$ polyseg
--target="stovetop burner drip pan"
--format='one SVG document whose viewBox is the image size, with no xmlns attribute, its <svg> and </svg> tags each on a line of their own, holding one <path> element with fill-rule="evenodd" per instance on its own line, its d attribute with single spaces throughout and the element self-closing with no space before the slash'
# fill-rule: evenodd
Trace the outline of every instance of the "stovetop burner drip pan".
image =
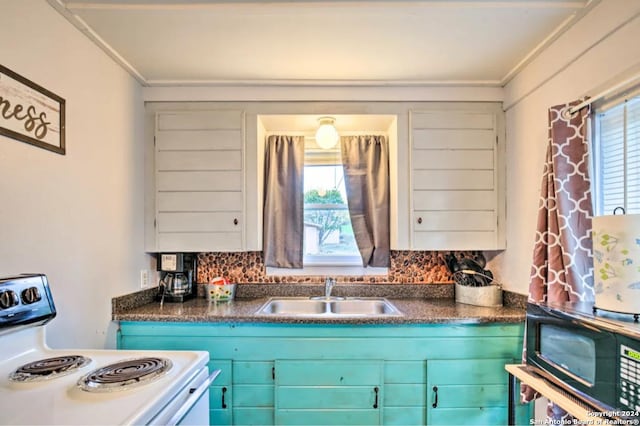
<svg viewBox="0 0 640 426">
<path fill-rule="evenodd" d="M 66 355 L 38 360 L 24 365 L 20 367 L 15 371 L 9 375 L 9 380 L 13 382 L 36 382 L 55 379 L 75 372 L 77 370 L 91 363 L 91 359 L 80 355 Z"/>
<path fill-rule="evenodd" d="M 125 390 L 150 383 L 158 379 L 168 372 L 173 366 L 172 361 L 166 358 L 154 357 L 145 357 L 126 360 L 114 363 L 100 368 L 90 372 L 82 377 L 77 384 L 80 389 L 89 392 L 112 392 Z"/>
</svg>

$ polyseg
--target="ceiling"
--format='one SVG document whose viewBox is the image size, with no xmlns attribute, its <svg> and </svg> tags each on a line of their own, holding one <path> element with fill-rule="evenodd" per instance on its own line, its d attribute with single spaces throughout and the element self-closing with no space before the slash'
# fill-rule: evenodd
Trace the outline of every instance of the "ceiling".
<svg viewBox="0 0 640 426">
<path fill-rule="evenodd" d="M 422 84 L 502 86 L 542 49 L 584 15 L 598 0 L 502 0 L 324 1 L 297 1 L 115 0 L 48 0 L 50 4 L 86 34 L 146 86 L 250 84 Z"/>
</svg>

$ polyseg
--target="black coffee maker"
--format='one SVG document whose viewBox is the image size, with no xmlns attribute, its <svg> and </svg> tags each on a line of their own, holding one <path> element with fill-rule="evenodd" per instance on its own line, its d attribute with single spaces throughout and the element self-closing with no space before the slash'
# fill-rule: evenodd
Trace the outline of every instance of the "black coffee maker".
<svg viewBox="0 0 640 426">
<path fill-rule="evenodd" d="M 196 296 L 196 286 L 194 282 L 196 274 L 196 256 L 191 253 L 159 253 L 157 259 L 157 269 L 160 273 L 159 291 L 155 299 L 164 302 L 183 302 Z"/>
</svg>

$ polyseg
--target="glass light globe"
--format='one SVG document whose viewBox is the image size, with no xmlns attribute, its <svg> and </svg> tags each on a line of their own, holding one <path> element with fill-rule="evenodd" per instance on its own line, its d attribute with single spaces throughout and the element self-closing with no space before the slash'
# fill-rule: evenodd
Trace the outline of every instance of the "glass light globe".
<svg viewBox="0 0 640 426">
<path fill-rule="evenodd" d="M 339 135 L 336 129 L 333 124 L 335 119 L 327 117 L 319 118 L 320 125 L 315 134 L 315 138 L 317 145 L 324 149 L 329 149 L 334 147 L 337 143 L 339 139 Z"/>
</svg>

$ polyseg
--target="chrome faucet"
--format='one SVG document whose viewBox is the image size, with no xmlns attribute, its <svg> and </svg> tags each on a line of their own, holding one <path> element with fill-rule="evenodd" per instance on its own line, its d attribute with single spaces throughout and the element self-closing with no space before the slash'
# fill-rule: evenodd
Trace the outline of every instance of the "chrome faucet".
<svg viewBox="0 0 640 426">
<path fill-rule="evenodd" d="M 327 298 L 327 299 L 331 297 L 331 292 L 335 284 L 336 284 L 335 279 L 327 277 L 325 280 L 325 298 Z"/>
</svg>

